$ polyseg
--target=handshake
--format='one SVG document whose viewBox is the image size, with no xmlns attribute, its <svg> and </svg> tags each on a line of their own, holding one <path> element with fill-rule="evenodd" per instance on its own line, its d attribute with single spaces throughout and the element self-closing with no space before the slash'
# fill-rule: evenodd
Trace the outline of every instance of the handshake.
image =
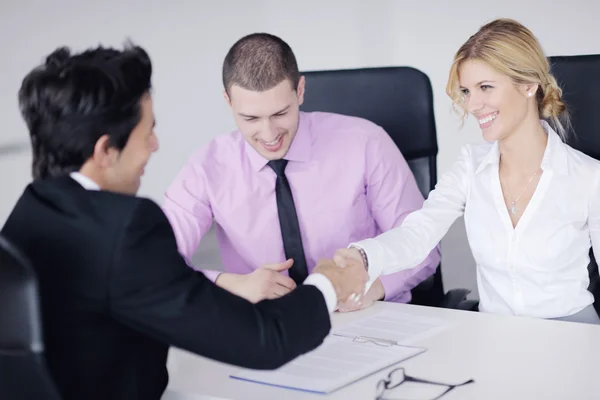
<svg viewBox="0 0 600 400">
<path fill-rule="evenodd" d="M 365 293 L 365 287 L 368 280 L 368 273 L 360 255 L 356 250 L 346 252 L 338 251 L 332 260 L 321 260 L 314 269 L 312 273 L 319 273 L 327 277 L 329 281 L 333 284 L 337 297 L 339 309 L 358 309 L 363 307 L 363 296 Z M 353 251 L 358 253 L 353 257 Z"/>
<path fill-rule="evenodd" d="M 318 273 L 323 275 L 333 284 L 337 297 L 339 311 L 351 311 L 369 306 L 374 301 L 382 299 L 384 295 L 381 283 L 378 279 L 365 296 L 365 288 L 369 277 L 361 255 L 356 249 L 339 249 L 332 259 L 319 261 L 312 273 Z M 229 291 L 254 303 L 266 299 L 273 299 L 287 294 L 296 288 L 295 281 L 280 272 L 290 269 L 294 261 L 290 259 L 283 263 L 265 265 L 248 274 L 243 275 L 230 273 L 221 273 L 215 283 Z"/>
</svg>

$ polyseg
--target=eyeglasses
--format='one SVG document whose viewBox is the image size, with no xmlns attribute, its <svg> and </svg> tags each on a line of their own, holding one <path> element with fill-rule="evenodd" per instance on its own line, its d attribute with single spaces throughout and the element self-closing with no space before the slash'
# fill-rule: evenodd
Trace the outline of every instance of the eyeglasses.
<svg viewBox="0 0 600 400">
<path fill-rule="evenodd" d="M 406 375 L 403 367 L 400 367 L 391 371 L 386 378 L 379 381 L 377 385 L 376 400 L 387 400 L 383 396 L 386 390 L 390 390 L 399 386 L 404 382 L 412 382 L 428 384 L 440 386 L 447 386 L 446 390 L 436 397 L 429 400 L 436 400 L 457 387 L 476 382 L 474 379 L 470 379 L 462 383 L 452 385 L 452 384 L 441 383 L 418 378 L 413 377 Z M 399 399 L 390 399 L 389 400 L 401 400 Z"/>
</svg>

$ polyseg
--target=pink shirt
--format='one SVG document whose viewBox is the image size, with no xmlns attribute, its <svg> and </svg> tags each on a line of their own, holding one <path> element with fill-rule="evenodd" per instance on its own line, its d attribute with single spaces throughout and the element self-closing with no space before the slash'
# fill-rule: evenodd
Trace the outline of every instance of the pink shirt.
<svg viewBox="0 0 600 400">
<path fill-rule="evenodd" d="M 346 247 L 350 243 L 373 237 L 399 225 L 410 212 L 421 208 L 424 201 L 408 165 L 395 144 L 383 129 L 363 119 L 327 113 L 301 113 L 297 133 L 285 158 L 289 160 L 286 171 L 296 206 L 309 273 L 320 259 L 331 258 L 337 249 Z M 166 192 L 163 208 L 173 227 L 180 252 L 190 261 L 202 238 L 214 223 L 225 271 L 246 274 L 265 264 L 286 261 L 277 212 L 275 189 L 276 177 L 265 158 L 248 145 L 239 131 L 218 137 L 193 154 Z M 411 298 L 410 290 L 434 273 L 441 257 L 437 246 L 418 267 L 379 277 L 385 288 L 385 301 L 408 302 Z M 220 272 L 204 270 L 205 275 L 214 281 Z"/>
</svg>

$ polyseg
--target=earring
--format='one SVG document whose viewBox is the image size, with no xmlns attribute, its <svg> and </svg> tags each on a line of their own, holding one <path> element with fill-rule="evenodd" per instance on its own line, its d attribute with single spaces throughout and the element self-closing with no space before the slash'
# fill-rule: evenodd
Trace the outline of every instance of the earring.
<svg viewBox="0 0 600 400">
<path fill-rule="evenodd" d="M 531 91 L 530 93 L 529 91 L 528 96 L 531 97 L 533 93 Z"/>
</svg>

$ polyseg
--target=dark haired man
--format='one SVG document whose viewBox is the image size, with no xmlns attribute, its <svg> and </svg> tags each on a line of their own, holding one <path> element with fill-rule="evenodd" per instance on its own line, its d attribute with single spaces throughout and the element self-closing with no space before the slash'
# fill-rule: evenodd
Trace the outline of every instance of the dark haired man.
<svg viewBox="0 0 600 400">
<path fill-rule="evenodd" d="M 65 48 L 58 49 L 24 79 L 19 94 L 19 104 L 30 134 L 33 150 L 33 182 L 26 188 L 3 228 L 2 234 L 30 259 L 39 280 L 47 364 L 64 400 L 159 399 L 167 386 L 166 359 L 170 344 L 216 360 L 252 368 L 268 369 L 277 367 L 318 346 L 330 330 L 330 315 L 338 300 L 345 300 L 353 293 L 364 291 L 366 272 L 362 267 L 338 268 L 331 262 L 322 262 L 297 291 L 280 299 L 253 304 L 213 284 L 203 274 L 193 271 L 179 254 L 171 226 L 159 206 L 147 199 L 135 197 L 146 162 L 158 148 L 151 94 L 151 62 L 143 48 L 130 45 L 122 51 L 100 47 L 73 55 Z"/>
<path fill-rule="evenodd" d="M 215 222 L 225 273 L 206 270 L 205 274 L 219 285 L 252 301 L 278 297 L 288 293 L 311 272 L 319 259 L 332 257 L 336 250 L 352 242 L 372 237 L 399 225 L 410 212 L 421 208 L 424 201 L 406 161 L 392 140 L 383 129 L 363 119 L 327 113 L 305 113 L 298 110 L 303 101 L 305 85 L 292 50 L 281 38 L 265 33 L 255 33 L 241 38 L 231 47 L 224 60 L 222 74 L 226 100 L 231 108 L 238 130 L 215 139 L 191 156 L 166 193 L 163 207 L 175 231 L 180 251 L 188 260 L 194 254 L 201 239 Z M 440 260 L 439 248 L 435 248 L 419 267 L 378 278 L 365 295 L 361 308 L 377 300 L 408 302 L 411 298 L 410 290 L 434 272 Z"/>
</svg>

